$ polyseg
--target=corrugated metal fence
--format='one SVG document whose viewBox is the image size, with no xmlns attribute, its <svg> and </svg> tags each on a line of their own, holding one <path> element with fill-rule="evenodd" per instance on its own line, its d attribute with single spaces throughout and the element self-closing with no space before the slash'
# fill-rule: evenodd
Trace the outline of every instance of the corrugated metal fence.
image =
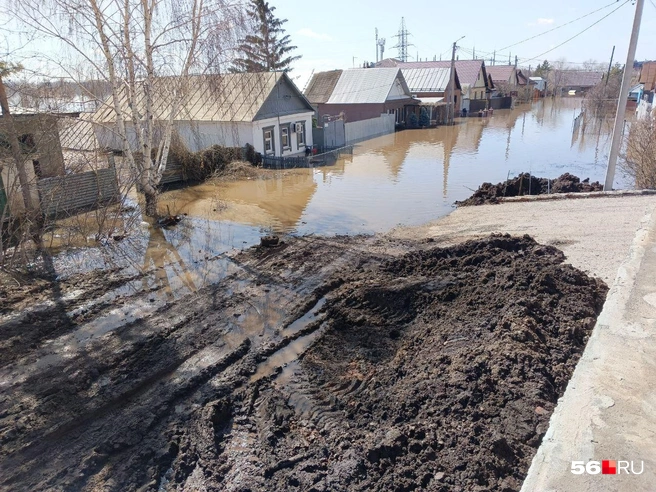
<svg viewBox="0 0 656 492">
<path fill-rule="evenodd" d="M 389 134 L 395 131 L 395 114 L 382 114 L 381 117 L 346 123 L 345 126 L 345 139 L 347 144 L 358 142 L 379 136 Z"/>
<path fill-rule="evenodd" d="M 38 180 L 38 186 L 42 211 L 47 218 L 62 218 L 84 210 L 92 210 L 101 206 L 119 202 L 120 197 L 115 168 L 111 168 Z"/>
</svg>

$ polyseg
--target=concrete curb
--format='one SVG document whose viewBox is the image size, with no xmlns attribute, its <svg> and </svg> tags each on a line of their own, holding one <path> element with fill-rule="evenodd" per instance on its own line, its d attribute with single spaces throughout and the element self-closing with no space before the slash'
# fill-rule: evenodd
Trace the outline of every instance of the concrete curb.
<svg viewBox="0 0 656 492">
<path fill-rule="evenodd" d="M 655 427 L 656 423 L 654 378 L 656 339 L 654 313 L 649 306 L 642 306 L 644 292 L 652 292 L 655 288 L 651 276 L 645 274 L 645 257 L 648 256 L 650 273 L 656 256 L 656 215 L 653 208 L 644 217 L 635 236 L 628 256 L 621 266 L 588 343 L 571 379 L 550 420 L 550 425 L 534 458 L 522 487 L 522 492 L 583 491 L 652 490 L 656 479 Z M 571 472 L 571 461 L 600 461 L 605 459 L 644 461 L 644 475 L 576 475 Z"/>
</svg>

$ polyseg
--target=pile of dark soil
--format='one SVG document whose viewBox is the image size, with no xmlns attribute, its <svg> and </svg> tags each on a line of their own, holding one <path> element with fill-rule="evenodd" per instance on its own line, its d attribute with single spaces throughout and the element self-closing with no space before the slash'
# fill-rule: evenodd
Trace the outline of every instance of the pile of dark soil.
<svg viewBox="0 0 656 492">
<path fill-rule="evenodd" d="M 527 236 L 520 238 L 500 236 L 447 248 L 415 252 L 383 264 L 376 272 L 362 267 L 331 295 L 327 314 L 332 328 L 304 357 L 301 365 L 305 378 L 312 383 L 311 401 L 316 402 L 315 413 L 328 412 L 315 443 L 305 442 L 290 402 L 299 401 L 299 395 L 269 390 L 277 406 L 287 412 L 265 415 L 273 436 L 260 443 L 260 453 L 280 459 L 303 452 L 312 457 L 271 475 L 270 489 L 328 490 L 397 491 L 422 490 L 518 490 L 547 426 L 549 418 L 572 373 L 604 301 L 607 289 L 602 283 L 563 263 L 563 253 L 551 247 L 541 246 Z"/>
<path fill-rule="evenodd" d="M 459 206 L 481 205 L 492 203 L 499 203 L 499 198 L 529 195 L 538 195 L 552 193 L 571 193 L 603 191 L 603 184 L 596 182 L 590 183 L 589 178 L 582 181 L 576 176 L 566 173 L 555 179 L 539 178 L 526 173 L 522 173 L 517 176 L 495 185 L 491 183 L 483 183 L 474 193 L 471 197 L 463 201 L 455 202 Z"/>
<path fill-rule="evenodd" d="M 0 488 L 8 490 L 83 490 L 378 491 L 519 490 L 558 398 L 562 395 L 604 302 L 607 286 L 564 263 L 561 251 L 530 239 L 497 235 L 447 248 L 375 238 L 295 238 L 276 248 L 255 248 L 232 259 L 241 269 L 220 283 L 79 346 L 65 337 L 89 329 L 98 313 L 88 310 L 80 322 L 78 301 L 68 296 L 58 305 L 0 324 L 10 358 L 0 361 Z M 55 331 L 29 330 L 29 324 L 44 324 L 49 311 L 59 320 Z"/>
</svg>

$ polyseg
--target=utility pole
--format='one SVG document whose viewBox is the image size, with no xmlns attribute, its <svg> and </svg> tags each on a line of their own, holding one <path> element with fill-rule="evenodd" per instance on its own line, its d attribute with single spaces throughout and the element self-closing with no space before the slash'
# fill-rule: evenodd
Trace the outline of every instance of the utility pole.
<svg viewBox="0 0 656 492">
<path fill-rule="evenodd" d="M 632 71 L 638 39 L 644 3 L 644 0 L 637 0 L 634 20 L 627 57 L 622 80 L 617 109 L 606 175 L 604 187 L 604 191 L 611 191 L 614 179 L 617 160 L 621 144 L 622 133 L 625 114 Z"/>
<path fill-rule="evenodd" d="M 609 64 L 608 69 L 606 81 L 605 85 L 607 86 L 609 80 L 611 68 L 612 68 L 612 64 L 614 56 L 615 46 L 613 46 L 613 48 Z"/>
<path fill-rule="evenodd" d="M 494 67 L 496 60 L 496 49 L 493 54 L 492 66 L 493 65 Z"/>
<path fill-rule="evenodd" d="M 449 94 L 448 104 L 447 121 L 449 125 L 453 124 L 454 120 L 455 107 L 454 96 L 455 74 L 455 59 L 457 44 L 457 42 L 464 38 L 464 36 L 459 39 L 453 43 L 450 73 Z"/>
</svg>

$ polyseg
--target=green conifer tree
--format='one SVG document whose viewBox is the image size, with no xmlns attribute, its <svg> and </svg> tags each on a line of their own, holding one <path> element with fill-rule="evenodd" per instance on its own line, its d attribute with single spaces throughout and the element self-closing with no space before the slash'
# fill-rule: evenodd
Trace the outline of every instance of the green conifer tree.
<svg viewBox="0 0 656 492">
<path fill-rule="evenodd" d="M 264 0 L 250 0 L 247 9 L 247 14 L 252 23 L 253 32 L 241 40 L 238 50 L 242 56 L 233 61 L 232 72 L 240 72 L 291 71 L 290 64 L 302 57 L 292 56 L 289 54 L 297 47 L 290 45 L 290 37 L 281 26 L 288 20 L 274 17 L 275 7 L 271 6 Z"/>
</svg>

